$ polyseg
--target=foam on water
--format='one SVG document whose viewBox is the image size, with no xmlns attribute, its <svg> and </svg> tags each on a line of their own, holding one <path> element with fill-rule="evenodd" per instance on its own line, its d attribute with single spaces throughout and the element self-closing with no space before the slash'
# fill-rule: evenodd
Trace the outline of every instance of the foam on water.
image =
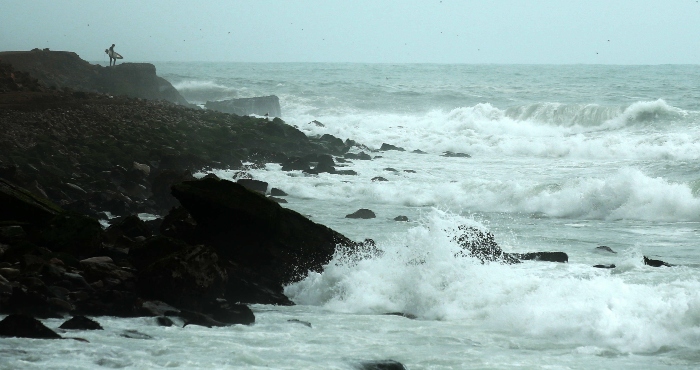
<svg viewBox="0 0 700 370">
<path fill-rule="evenodd" d="M 460 248 L 454 241 L 457 225 L 464 224 L 482 227 L 478 222 L 435 210 L 409 232 L 379 246 L 384 252 L 357 260 L 339 252 L 322 273 L 312 273 L 303 281 L 289 285 L 284 291 L 298 304 L 319 305 L 334 311 L 360 313 L 404 312 L 416 315 L 423 320 L 465 321 L 476 327 L 518 336 L 553 339 L 565 343 L 601 346 L 624 352 L 654 352 L 664 347 L 685 346 L 700 341 L 700 282 L 693 272 L 682 269 L 660 273 L 638 263 L 632 265 L 633 274 L 628 271 L 614 274 L 582 265 L 529 262 L 518 265 L 482 264 L 470 257 L 455 257 Z M 638 254 L 634 260 L 642 261 Z"/>
</svg>

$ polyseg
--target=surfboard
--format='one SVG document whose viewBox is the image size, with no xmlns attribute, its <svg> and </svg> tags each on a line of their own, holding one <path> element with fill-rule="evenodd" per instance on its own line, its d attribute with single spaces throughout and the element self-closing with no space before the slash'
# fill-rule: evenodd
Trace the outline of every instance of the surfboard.
<svg viewBox="0 0 700 370">
<path fill-rule="evenodd" d="M 123 58 L 119 53 L 112 51 L 111 52 L 108 48 L 106 51 L 106 52 L 111 58 L 118 59 L 123 59 Z"/>
</svg>

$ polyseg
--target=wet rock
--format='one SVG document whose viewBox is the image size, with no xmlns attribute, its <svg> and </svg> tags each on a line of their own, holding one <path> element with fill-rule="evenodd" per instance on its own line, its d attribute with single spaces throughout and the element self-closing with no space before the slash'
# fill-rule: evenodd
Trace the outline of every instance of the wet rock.
<svg viewBox="0 0 700 370">
<path fill-rule="evenodd" d="M 428 153 L 423 151 L 419 149 L 415 149 L 417 150 L 412 151 L 412 153 L 419 154 L 428 154 Z"/>
<path fill-rule="evenodd" d="M 376 360 L 372 361 L 361 361 L 357 369 L 362 370 L 406 370 L 405 366 L 399 362 L 392 360 Z"/>
<path fill-rule="evenodd" d="M 488 262 L 498 262 L 506 264 L 510 264 L 519 263 L 519 260 L 514 256 L 504 253 L 500 247 L 495 241 L 493 233 L 483 231 L 476 228 L 464 225 L 458 227 L 459 234 L 454 239 L 460 246 L 464 250 L 460 254 L 474 257 L 478 259 L 483 263 Z"/>
<path fill-rule="evenodd" d="M 163 220 L 160 226 L 160 235 L 182 240 L 188 243 L 196 244 L 196 231 L 197 223 L 187 210 L 182 207 L 177 207 L 170 210 Z"/>
<path fill-rule="evenodd" d="M 241 304 L 230 304 L 226 303 L 217 307 L 209 308 L 208 311 L 211 312 L 212 318 L 223 323 L 228 324 L 251 325 L 255 323 L 255 317 L 253 312 L 248 306 Z"/>
<path fill-rule="evenodd" d="M 345 218 L 365 219 L 369 219 L 376 218 L 376 216 L 374 212 L 368 209 L 360 209 L 351 214 L 346 215 Z"/>
<path fill-rule="evenodd" d="M 184 326 L 191 325 L 203 326 L 208 328 L 215 327 L 223 327 L 231 325 L 214 319 L 210 316 L 199 312 L 184 310 L 179 312 L 178 316 L 184 320 Z"/>
<path fill-rule="evenodd" d="M 219 257 L 213 248 L 202 245 L 196 246 L 186 246 L 181 250 L 166 256 L 149 265 L 139 272 L 139 279 L 137 289 L 144 298 L 161 300 L 175 306 L 197 310 L 201 308 L 204 303 L 215 299 L 223 294 L 228 278 L 226 272 L 219 265 Z"/>
<path fill-rule="evenodd" d="M 239 184 L 224 180 L 208 180 L 186 182 L 173 186 L 172 193 L 190 213 L 197 223 L 197 232 L 203 243 L 214 246 L 221 256 L 253 269 L 279 283 L 284 283 L 301 279 L 309 271 L 320 271 L 333 255 L 336 245 L 351 245 L 351 241 L 340 234 L 322 225 L 316 224 L 294 211 L 287 209 L 257 193 L 249 191 Z"/>
<path fill-rule="evenodd" d="M 609 269 L 616 268 L 616 265 L 614 264 L 598 264 L 593 266 L 594 268 Z"/>
<path fill-rule="evenodd" d="M 147 340 L 152 339 L 154 338 L 150 335 L 140 332 L 136 330 L 125 330 L 120 333 L 121 338 L 122 337 L 132 339 L 140 339 Z"/>
<path fill-rule="evenodd" d="M 337 175 L 348 175 L 353 176 L 357 175 L 357 172 L 353 170 L 336 170 L 335 173 Z"/>
<path fill-rule="evenodd" d="M 40 321 L 29 316 L 18 314 L 12 314 L 0 321 L 0 336 L 11 337 L 33 338 L 40 339 L 61 339 L 61 336 L 41 323 Z"/>
<path fill-rule="evenodd" d="M 8 221 L 23 222 L 31 224 L 45 224 L 62 212 L 61 208 L 51 202 L 47 199 L 40 198 L 28 191 L 4 179 L 0 179 L 0 202 L 3 206 L 0 209 L 0 221 Z"/>
<path fill-rule="evenodd" d="M 75 316 L 70 319 L 64 322 L 59 328 L 63 329 L 72 330 L 103 330 L 103 327 L 97 322 L 91 319 L 84 316 Z"/>
<path fill-rule="evenodd" d="M 447 151 L 442 154 L 443 157 L 468 158 L 472 157 L 469 154 L 456 152 Z"/>
<path fill-rule="evenodd" d="M 283 204 L 289 202 L 285 199 L 279 198 L 271 196 L 268 196 L 267 199 L 269 199 L 277 203 Z"/>
<path fill-rule="evenodd" d="M 404 172 L 409 173 L 416 173 L 416 171 L 414 170 L 406 169 L 408 170 L 404 170 Z"/>
<path fill-rule="evenodd" d="M 309 322 L 296 319 L 288 319 L 287 322 L 300 324 L 306 326 L 310 328 L 312 328 L 312 324 Z"/>
<path fill-rule="evenodd" d="M 246 304 L 265 304 L 289 306 L 294 304 L 283 294 L 283 287 L 274 280 L 251 269 L 233 264 L 227 266 L 227 271 L 229 278 L 229 283 L 227 284 L 225 296 L 228 301 Z"/>
<path fill-rule="evenodd" d="M 282 171 L 302 171 L 306 172 L 310 171 L 310 165 L 308 160 L 303 158 L 297 157 L 293 157 L 282 163 Z"/>
<path fill-rule="evenodd" d="M 392 150 L 397 151 L 405 151 L 405 149 L 400 147 L 385 143 L 383 143 L 380 148 L 379 150 L 382 151 L 388 151 Z"/>
<path fill-rule="evenodd" d="M 396 217 L 392 220 L 396 221 L 403 222 L 408 222 L 409 220 L 407 216 L 406 216 L 401 215 Z"/>
<path fill-rule="evenodd" d="M 40 244 L 55 252 L 61 252 L 76 256 L 80 256 L 93 255 L 100 247 L 104 236 L 104 232 L 99 222 L 94 219 L 85 216 L 74 214 L 60 214 L 50 220 L 49 224 L 39 233 L 37 241 Z"/>
<path fill-rule="evenodd" d="M 611 253 L 615 254 L 618 252 L 616 252 L 609 247 L 607 246 L 597 246 L 595 250 L 599 252 Z"/>
<path fill-rule="evenodd" d="M 131 215 L 120 219 L 112 224 L 106 231 L 108 237 L 115 240 L 122 236 L 125 236 L 132 239 L 139 237 L 148 237 L 152 236 L 152 230 L 145 222 L 135 215 Z"/>
<path fill-rule="evenodd" d="M 273 187 L 270 192 L 270 195 L 275 197 L 284 196 L 288 196 L 288 194 L 282 190 L 277 188 L 275 188 Z"/>
<path fill-rule="evenodd" d="M 159 326 L 170 327 L 170 326 L 174 326 L 176 324 L 170 318 L 162 316 L 156 318 L 156 321 Z"/>
<path fill-rule="evenodd" d="M 144 301 L 141 305 L 141 312 L 148 316 L 158 316 L 177 315 L 180 311 L 180 310 L 164 302 L 160 301 L 153 300 L 151 301 Z"/>
<path fill-rule="evenodd" d="M 179 171 L 168 169 L 160 171 L 156 174 L 151 183 L 152 198 L 159 209 L 167 210 L 171 208 L 179 205 L 178 201 L 171 195 L 170 190 L 171 186 L 179 182 L 194 180 L 194 178 L 189 171 Z"/>
<path fill-rule="evenodd" d="M 673 265 L 668 263 L 660 260 L 651 259 L 645 256 L 643 256 L 643 258 L 644 264 L 653 267 L 671 267 L 675 265 Z"/>
<path fill-rule="evenodd" d="M 385 315 L 398 316 L 410 319 L 413 320 L 418 318 L 414 315 L 409 313 L 399 312 L 391 312 L 389 313 L 385 313 Z"/>
<path fill-rule="evenodd" d="M 236 181 L 237 183 L 242 185 L 246 188 L 252 191 L 256 191 L 261 193 L 263 194 L 267 193 L 268 183 L 263 181 L 251 179 L 240 179 Z"/>
<path fill-rule="evenodd" d="M 342 156 L 347 159 L 367 160 L 371 160 L 372 158 L 371 156 L 363 151 L 357 154 L 353 153 L 346 153 Z"/>
<path fill-rule="evenodd" d="M 393 168 L 389 167 L 387 168 L 382 169 L 385 171 L 397 173 L 399 171 Z"/>
<path fill-rule="evenodd" d="M 563 252 L 530 252 L 532 253 L 511 254 L 521 260 L 527 260 L 544 261 L 551 262 L 568 263 L 568 255 Z"/>
<path fill-rule="evenodd" d="M 384 182 L 389 181 L 385 178 L 380 176 L 376 176 L 371 179 L 372 182 Z"/>
<path fill-rule="evenodd" d="M 316 120 L 314 120 L 310 122 L 307 124 L 311 124 L 316 126 L 317 127 L 325 127 L 325 125 L 320 122 Z"/>
</svg>

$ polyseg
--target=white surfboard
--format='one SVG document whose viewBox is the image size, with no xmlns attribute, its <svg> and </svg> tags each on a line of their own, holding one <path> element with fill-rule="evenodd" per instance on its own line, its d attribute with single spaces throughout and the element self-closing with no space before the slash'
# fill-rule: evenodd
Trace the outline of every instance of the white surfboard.
<svg viewBox="0 0 700 370">
<path fill-rule="evenodd" d="M 111 58 L 118 59 L 123 59 L 123 58 L 119 53 L 112 51 L 111 52 L 108 48 L 106 51 L 106 52 Z"/>
</svg>

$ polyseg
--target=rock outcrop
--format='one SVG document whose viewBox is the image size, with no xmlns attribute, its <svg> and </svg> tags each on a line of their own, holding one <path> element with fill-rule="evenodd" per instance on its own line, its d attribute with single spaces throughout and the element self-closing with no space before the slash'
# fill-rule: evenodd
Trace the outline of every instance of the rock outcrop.
<svg viewBox="0 0 700 370">
<path fill-rule="evenodd" d="M 74 52 L 58 51 L 45 51 L 36 49 L 32 51 L 16 51 L 0 52 L 0 60 L 13 66 L 15 70 L 28 73 L 45 86 L 61 89 L 67 88 L 78 91 L 104 93 L 154 100 L 163 100 L 182 105 L 190 105 L 169 82 L 157 75 L 155 65 L 147 63 L 124 63 L 111 67 L 103 67 L 99 65 L 94 65 L 82 59 Z"/>
<path fill-rule="evenodd" d="M 205 106 L 207 109 L 214 110 L 225 113 L 240 115 L 247 115 L 254 114 L 263 116 L 267 115 L 270 117 L 281 117 L 281 109 L 278 96 L 273 95 L 260 97 L 243 98 L 219 101 L 210 101 L 206 102 Z"/>
</svg>

